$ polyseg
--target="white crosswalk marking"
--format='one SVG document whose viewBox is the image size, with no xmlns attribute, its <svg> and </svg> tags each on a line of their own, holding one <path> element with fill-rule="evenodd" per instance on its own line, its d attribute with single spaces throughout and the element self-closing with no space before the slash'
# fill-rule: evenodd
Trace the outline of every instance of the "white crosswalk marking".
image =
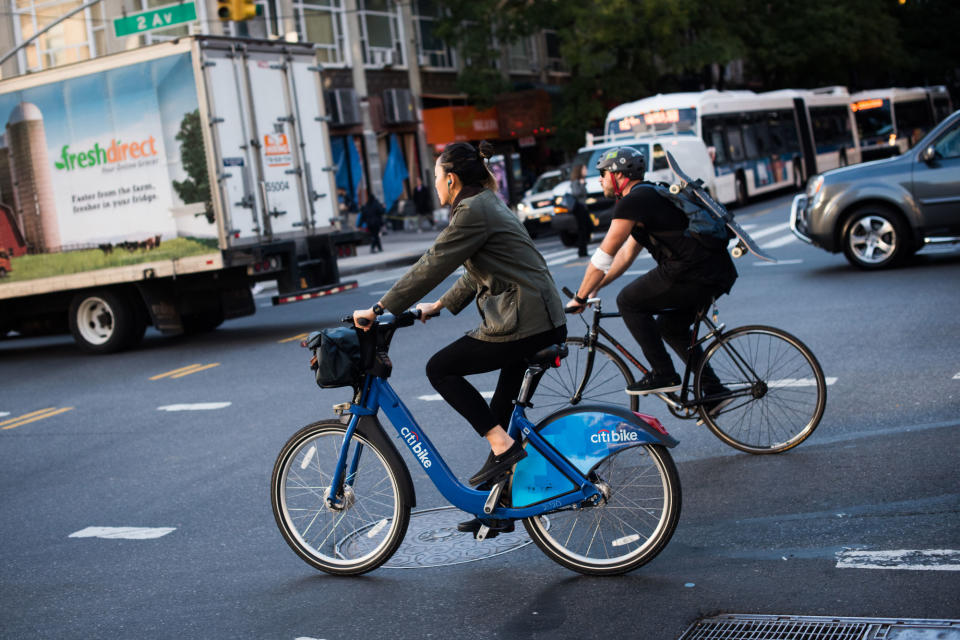
<svg viewBox="0 0 960 640">
<path fill-rule="evenodd" d="M 791 234 L 779 238 L 773 241 L 761 245 L 761 249 L 771 249 L 780 247 L 798 240 L 799 239 L 795 236 Z"/>
<path fill-rule="evenodd" d="M 960 571 L 960 551 L 948 549 L 933 549 L 931 550 L 844 550 L 837 554 L 836 568 L 904 570 Z"/>
<path fill-rule="evenodd" d="M 431 394 L 427 395 L 422 395 L 417 397 L 418 400 L 426 401 L 431 402 L 437 401 L 441 401 L 444 399 L 438 394 Z M 494 393 L 493 391 L 485 391 L 481 392 L 481 396 L 486 399 L 489 399 L 493 397 Z"/>
<path fill-rule="evenodd" d="M 170 533 L 176 529 L 172 527 L 151 528 L 143 527 L 101 527 L 91 526 L 71 534 L 67 537 L 74 538 L 87 538 L 92 537 L 110 539 L 134 539 L 138 540 L 159 538 Z"/>
<path fill-rule="evenodd" d="M 754 239 L 756 239 L 784 231 L 785 230 L 789 229 L 789 222 L 779 224 L 767 227 L 759 231 L 749 231 L 750 236 Z"/>
</svg>

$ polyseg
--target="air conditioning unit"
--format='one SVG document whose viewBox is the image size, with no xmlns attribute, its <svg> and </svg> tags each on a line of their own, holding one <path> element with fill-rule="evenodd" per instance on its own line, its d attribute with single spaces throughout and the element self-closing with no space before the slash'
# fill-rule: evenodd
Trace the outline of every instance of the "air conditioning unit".
<svg viewBox="0 0 960 640">
<path fill-rule="evenodd" d="M 409 89 L 404 89 L 389 89 L 383 92 L 383 96 L 384 118 L 386 123 L 391 124 L 407 123 L 416 122 L 416 118 L 413 97 Z"/>
<path fill-rule="evenodd" d="M 356 91 L 351 88 L 327 90 L 324 93 L 327 112 L 330 117 L 332 125 L 352 125 L 361 123 L 362 119 L 360 110 L 358 97 Z"/>
<path fill-rule="evenodd" d="M 378 49 L 380 50 L 370 50 L 370 61 L 373 66 L 386 67 L 393 66 L 395 63 L 395 52 L 391 50 Z"/>
</svg>

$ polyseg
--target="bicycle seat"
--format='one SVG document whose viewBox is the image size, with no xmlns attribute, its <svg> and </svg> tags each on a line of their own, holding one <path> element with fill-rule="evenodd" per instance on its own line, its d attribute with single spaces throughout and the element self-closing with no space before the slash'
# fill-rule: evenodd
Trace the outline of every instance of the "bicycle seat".
<svg viewBox="0 0 960 640">
<path fill-rule="evenodd" d="M 539 365 L 548 368 L 553 367 L 555 368 L 560 366 L 560 361 L 568 355 L 568 347 L 564 344 L 555 344 L 541 350 L 532 356 L 526 358 L 526 362 L 531 365 Z"/>
</svg>

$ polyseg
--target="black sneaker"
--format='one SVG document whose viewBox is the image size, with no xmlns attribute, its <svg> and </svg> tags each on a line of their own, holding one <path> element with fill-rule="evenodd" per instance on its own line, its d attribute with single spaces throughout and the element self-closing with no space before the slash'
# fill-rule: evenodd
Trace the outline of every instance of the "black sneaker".
<svg viewBox="0 0 960 640">
<path fill-rule="evenodd" d="M 721 411 L 735 401 L 735 397 L 726 397 L 713 400 L 703 403 L 702 408 L 704 412 L 712 418 L 718 415 Z M 705 396 L 708 397 L 727 393 L 731 393 L 729 389 L 720 385 L 705 392 Z M 705 422 L 701 417 L 696 424 L 701 425 Z"/>
<path fill-rule="evenodd" d="M 491 452 L 482 468 L 468 480 L 470 485 L 477 485 L 498 477 L 508 472 L 513 465 L 527 456 L 527 453 L 522 446 L 519 440 L 515 440 L 513 445 L 506 451 L 496 456 Z"/>
<path fill-rule="evenodd" d="M 632 395 L 644 395 L 652 393 L 662 393 L 675 391 L 681 389 L 681 381 L 679 375 L 675 373 L 662 375 L 650 371 L 639 381 L 629 385 L 626 389 L 626 393 Z"/>
</svg>

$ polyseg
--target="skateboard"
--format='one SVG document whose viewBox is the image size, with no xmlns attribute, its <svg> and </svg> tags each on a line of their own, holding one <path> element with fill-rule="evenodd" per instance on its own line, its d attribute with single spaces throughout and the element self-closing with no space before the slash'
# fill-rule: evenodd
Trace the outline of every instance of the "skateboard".
<svg viewBox="0 0 960 640">
<path fill-rule="evenodd" d="M 738 223 L 722 204 L 718 203 L 703 187 L 703 181 L 699 179 L 691 179 L 679 166 L 672 154 L 668 151 L 666 157 L 669 167 L 676 175 L 680 181 L 680 185 L 671 185 L 671 191 L 679 192 L 685 190 L 698 201 L 715 217 L 722 220 L 738 239 L 738 243 L 731 251 L 731 255 L 735 258 L 741 258 L 747 250 L 758 258 L 771 262 L 776 262 L 775 258 L 764 252 Z"/>
</svg>

